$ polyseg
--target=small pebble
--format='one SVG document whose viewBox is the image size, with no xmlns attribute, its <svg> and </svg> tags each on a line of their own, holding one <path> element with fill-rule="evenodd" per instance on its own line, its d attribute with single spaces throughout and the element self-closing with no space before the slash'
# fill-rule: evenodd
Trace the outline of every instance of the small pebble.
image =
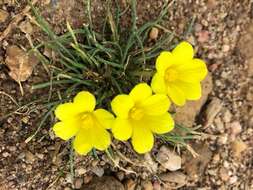
<svg viewBox="0 0 253 190">
<path fill-rule="evenodd" d="M 75 180 L 75 184 L 74 185 L 76 189 L 80 189 L 82 187 L 83 183 L 83 179 L 82 178 L 78 178 Z"/>
<path fill-rule="evenodd" d="M 150 32 L 149 34 L 149 38 L 152 40 L 156 40 L 157 39 L 159 34 L 159 30 L 155 27 L 153 27 Z"/>
<path fill-rule="evenodd" d="M 222 46 L 222 50 L 225 54 L 226 53 L 230 50 L 230 46 L 228 45 L 224 45 Z"/>
</svg>

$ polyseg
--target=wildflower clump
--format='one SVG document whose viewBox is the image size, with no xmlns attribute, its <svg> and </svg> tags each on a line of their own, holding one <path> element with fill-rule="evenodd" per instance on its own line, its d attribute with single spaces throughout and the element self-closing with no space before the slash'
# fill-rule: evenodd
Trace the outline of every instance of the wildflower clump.
<svg viewBox="0 0 253 190">
<path fill-rule="evenodd" d="M 184 41 L 179 44 L 172 52 L 167 51 L 163 51 L 159 56 L 156 61 L 156 72 L 152 79 L 151 86 L 155 93 L 163 94 L 167 94 L 169 97 L 176 105 L 181 106 L 185 104 L 186 100 L 198 100 L 201 96 L 201 86 L 200 82 L 206 77 L 207 73 L 207 68 L 205 62 L 199 59 L 194 58 L 194 51 L 192 45 L 189 43 Z"/>
<path fill-rule="evenodd" d="M 94 96 L 86 90 L 78 93 L 72 102 L 59 105 L 55 111 L 55 115 L 60 121 L 55 124 L 53 128 L 56 135 L 64 140 L 67 140 L 75 136 L 73 144 L 74 149 L 80 154 L 87 154 L 93 148 L 100 150 L 106 150 L 109 146 L 111 142 L 110 132 L 106 130 L 111 128 L 111 133 L 117 140 L 126 141 L 130 139 L 134 150 L 141 154 L 151 151 L 154 144 L 154 135 L 161 135 L 170 132 L 174 127 L 174 122 L 169 112 L 171 101 L 177 105 L 181 106 L 185 104 L 186 100 L 198 100 L 201 96 L 201 82 L 207 74 L 207 70 L 205 62 L 199 59 L 194 58 L 194 51 L 192 46 L 187 42 L 181 42 L 172 52 L 164 51 L 159 55 L 156 61 L 156 72 L 152 78 L 151 87 L 146 83 L 140 83 L 133 87 L 129 94 L 120 94 L 115 96 L 111 103 L 111 109 L 115 115 L 104 109 L 95 109 L 96 101 Z"/>
<path fill-rule="evenodd" d="M 60 121 L 53 126 L 53 130 L 57 136 L 64 140 L 67 140 L 75 136 L 73 143 L 74 150 L 80 154 L 86 154 L 93 148 L 95 148 L 102 151 L 108 148 L 111 142 L 111 138 L 109 132 L 105 129 L 110 129 L 114 120 L 114 116 L 109 112 L 103 109 L 95 109 L 96 101 L 95 97 L 90 93 L 86 91 L 82 91 L 77 94 L 72 102 L 58 105 L 55 111 L 55 115 Z"/>
</svg>

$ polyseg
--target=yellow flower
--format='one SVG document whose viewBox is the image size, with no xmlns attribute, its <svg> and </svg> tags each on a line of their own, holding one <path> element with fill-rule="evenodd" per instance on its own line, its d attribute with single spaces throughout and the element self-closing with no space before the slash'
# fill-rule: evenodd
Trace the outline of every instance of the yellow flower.
<svg viewBox="0 0 253 190">
<path fill-rule="evenodd" d="M 103 109 L 99 109 L 95 110 L 96 100 L 94 96 L 90 93 L 86 91 L 83 91 L 78 93 L 74 99 L 73 103 L 65 103 L 58 106 L 55 111 L 55 115 L 60 121 L 54 125 L 53 129 L 56 135 L 64 140 L 67 140 L 74 136 L 75 138 L 73 144 L 74 149 L 80 154 L 87 154 L 93 147 L 101 151 L 107 149 L 111 142 L 110 133 L 105 129 L 110 129 L 112 125 L 114 118 L 112 114 L 107 111 Z"/>
<path fill-rule="evenodd" d="M 200 82 L 204 79 L 207 74 L 207 68 L 205 62 L 199 59 L 194 58 L 194 51 L 192 46 L 187 42 L 181 42 L 172 52 L 166 51 L 162 52 L 159 56 L 156 61 L 156 69 L 157 71 L 153 77 L 151 84 L 151 86 L 154 92 L 160 94 L 167 94 L 170 98 L 175 104 L 180 106 L 184 105 L 186 100 L 198 100 L 201 96 L 201 86 Z"/>
<path fill-rule="evenodd" d="M 152 149 L 154 142 L 154 138 L 153 133 L 159 134 L 163 134 L 168 132 L 172 130 L 174 126 L 174 122 L 171 116 L 168 111 L 170 104 L 169 98 L 165 95 L 161 94 L 152 95 L 152 89 L 145 83 L 140 83 L 133 88 L 129 95 L 123 94 L 116 96 L 111 103 L 112 109 L 117 116 L 113 124 L 112 131 L 115 138 L 122 141 L 127 140 L 131 137 L 133 148 L 139 153 L 144 153 L 149 151 Z"/>
</svg>

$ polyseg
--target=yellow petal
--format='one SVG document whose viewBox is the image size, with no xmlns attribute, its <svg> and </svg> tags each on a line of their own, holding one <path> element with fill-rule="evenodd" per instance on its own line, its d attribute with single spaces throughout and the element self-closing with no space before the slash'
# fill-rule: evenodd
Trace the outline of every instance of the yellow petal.
<svg viewBox="0 0 253 190">
<path fill-rule="evenodd" d="M 205 62 L 199 59 L 193 59 L 193 60 L 179 66 L 177 68 L 179 71 L 179 76 L 180 80 L 182 80 L 186 82 L 192 83 L 197 82 L 199 82 L 205 78 L 208 72 Z"/>
<path fill-rule="evenodd" d="M 174 121 L 170 114 L 168 112 L 162 115 L 156 116 L 150 116 L 147 118 L 146 119 L 144 123 L 146 123 L 143 125 L 145 125 L 150 128 L 150 129 L 153 133 L 162 134 L 170 132 L 174 127 Z"/>
<path fill-rule="evenodd" d="M 173 102 L 177 105 L 179 106 L 183 106 L 185 103 L 186 99 L 184 93 L 178 86 L 174 84 L 170 84 L 168 87 L 167 91 L 168 95 L 172 101 Z"/>
<path fill-rule="evenodd" d="M 158 57 L 156 61 L 156 68 L 157 72 L 161 74 L 162 75 L 164 75 L 165 70 L 169 67 L 174 63 L 172 53 L 168 51 L 163 51 Z"/>
<path fill-rule="evenodd" d="M 132 144 L 135 151 L 141 154 L 148 152 L 152 149 L 154 142 L 154 137 L 152 133 L 148 128 L 140 126 L 134 126 L 133 129 Z"/>
<path fill-rule="evenodd" d="M 94 114 L 96 118 L 100 124 L 102 126 L 106 129 L 110 129 L 112 126 L 114 120 L 114 116 L 111 113 L 104 109 L 98 109 L 94 111 Z"/>
<path fill-rule="evenodd" d="M 201 86 L 200 82 L 194 83 L 190 83 L 179 81 L 175 82 L 175 83 L 184 93 L 186 99 L 191 100 L 198 100 L 201 96 Z"/>
<path fill-rule="evenodd" d="M 76 95 L 74 99 L 74 103 L 78 108 L 79 109 L 83 111 L 81 112 L 90 112 L 94 110 L 96 104 L 96 100 L 94 96 L 94 95 L 87 91 L 82 91 L 80 92 Z"/>
<path fill-rule="evenodd" d="M 92 130 L 92 132 L 94 136 L 94 147 L 97 149 L 101 151 L 106 150 L 109 146 L 111 142 L 111 140 L 109 132 L 106 130 L 101 126 L 97 126 L 96 128 Z"/>
<path fill-rule="evenodd" d="M 90 130 L 88 129 L 84 129 L 82 128 L 78 133 L 75 138 L 73 144 L 73 146 L 77 153 L 82 154 L 80 155 L 85 155 L 89 152 L 90 152 L 93 146 L 93 136 Z"/>
<path fill-rule="evenodd" d="M 160 115 L 166 113 L 169 109 L 170 105 L 170 101 L 168 97 L 166 95 L 162 94 L 156 94 L 154 95 L 153 95 L 148 98 L 141 104 L 142 108 L 144 108 L 145 112 L 145 114 L 150 115 Z"/>
<path fill-rule="evenodd" d="M 178 60 L 177 63 L 180 63 L 181 60 L 189 60 L 193 59 L 194 54 L 194 50 L 191 44 L 185 41 L 184 41 L 180 43 L 179 43 L 172 52 L 173 56 Z"/>
<path fill-rule="evenodd" d="M 152 79 L 151 86 L 152 90 L 156 93 L 167 94 L 167 88 L 165 83 L 164 76 L 160 75 L 162 74 L 156 73 L 155 73 Z"/>
<path fill-rule="evenodd" d="M 118 116 L 122 118 L 128 118 L 128 114 L 130 110 L 134 105 L 134 102 L 132 98 L 128 95 L 120 94 L 122 95 L 118 95 L 112 100 L 111 105 L 113 112 Z"/>
<path fill-rule="evenodd" d="M 132 128 L 131 124 L 127 119 L 117 118 L 116 118 L 113 125 L 112 132 L 114 137 L 119 140 L 124 141 L 129 139 L 132 135 Z"/>
<path fill-rule="evenodd" d="M 70 120 L 62 122 L 57 122 L 53 127 L 53 131 L 54 131 L 57 137 L 59 137 L 64 140 L 67 140 L 74 136 L 75 136 L 78 131 L 80 127 L 78 121 Z"/>
<path fill-rule="evenodd" d="M 80 109 L 78 109 L 78 108 L 75 104 L 71 103 L 66 103 L 58 105 L 56 109 L 55 110 L 55 115 L 58 119 L 63 121 L 75 118 L 77 115 L 81 113 Z"/>
<path fill-rule="evenodd" d="M 138 84 L 131 90 L 130 94 L 129 94 L 134 101 L 134 102 L 138 102 L 142 101 L 142 100 L 147 98 L 152 95 L 152 90 L 148 84 L 144 83 L 140 83 Z"/>
</svg>

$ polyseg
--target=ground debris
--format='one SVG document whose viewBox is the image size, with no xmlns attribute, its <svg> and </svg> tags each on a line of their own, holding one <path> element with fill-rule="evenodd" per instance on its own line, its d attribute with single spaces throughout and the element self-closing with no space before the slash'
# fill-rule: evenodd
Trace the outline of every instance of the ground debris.
<svg viewBox="0 0 253 190">
<path fill-rule="evenodd" d="M 181 161 L 182 163 L 181 157 L 177 155 L 174 151 L 170 150 L 168 147 L 164 146 L 162 146 L 159 150 L 159 151 L 156 157 L 157 161 L 165 168 L 171 171 L 175 171 L 180 169 L 181 167 Z"/>
<path fill-rule="evenodd" d="M 86 185 L 81 188 L 83 190 L 124 190 L 124 186 L 117 180 L 113 177 L 106 176 L 99 178 L 95 178 L 89 183 L 91 184 Z"/>
<path fill-rule="evenodd" d="M 21 49 L 17 46 L 13 45 L 8 47 L 7 50 L 6 56 L 5 63 L 8 67 L 10 70 L 9 75 L 17 82 L 22 82 L 27 80 L 31 75 L 34 67 L 38 62 L 38 60 L 32 55 L 28 55 L 25 51 Z"/>
</svg>

